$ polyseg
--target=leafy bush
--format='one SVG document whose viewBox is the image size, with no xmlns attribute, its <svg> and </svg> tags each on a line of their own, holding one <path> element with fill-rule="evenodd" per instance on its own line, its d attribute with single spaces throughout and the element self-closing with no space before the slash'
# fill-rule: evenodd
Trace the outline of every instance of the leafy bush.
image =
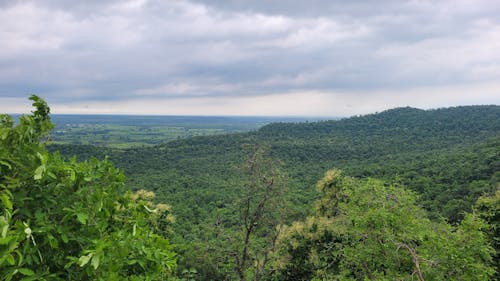
<svg viewBox="0 0 500 281">
<path fill-rule="evenodd" d="M 176 264 L 175 255 L 167 239 L 163 237 L 168 231 L 172 218 L 166 205 L 151 203 L 153 193 L 141 191 L 135 194 L 126 191 L 123 173 L 106 160 L 100 161 L 93 159 L 78 163 L 75 158 L 67 162 L 58 154 L 48 154 L 44 142 L 53 126 L 49 116 L 50 110 L 45 101 L 36 96 L 31 96 L 35 110 L 31 115 L 22 116 L 17 125 L 9 115 L 0 115 L 0 279 L 5 280 L 168 280 Z"/>
</svg>

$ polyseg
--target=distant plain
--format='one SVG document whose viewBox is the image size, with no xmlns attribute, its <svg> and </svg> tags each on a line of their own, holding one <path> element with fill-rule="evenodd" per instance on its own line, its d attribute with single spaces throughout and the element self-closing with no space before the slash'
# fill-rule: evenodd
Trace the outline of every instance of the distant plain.
<svg viewBox="0 0 500 281">
<path fill-rule="evenodd" d="M 51 142 L 57 144 L 80 144 L 102 146 L 114 148 L 127 148 L 139 146 L 150 146 L 174 140 L 197 136 L 203 136 L 252 131 L 256 130 L 265 125 L 276 122 L 295 122 L 314 121 L 333 118 L 303 117 L 249 117 L 227 116 L 150 116 L 128 115 L 59 115 L 51 115 L 56 128 L 51 132 Z"/>
</svg>

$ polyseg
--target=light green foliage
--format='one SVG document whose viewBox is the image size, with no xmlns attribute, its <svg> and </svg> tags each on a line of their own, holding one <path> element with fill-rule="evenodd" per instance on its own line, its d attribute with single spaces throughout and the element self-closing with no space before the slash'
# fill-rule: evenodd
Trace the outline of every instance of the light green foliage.
<svg viewBox="0 0 500 281">
<path fill-rule="evenodd" d="M 151 196 L 127 193 L 124 186 L 124 175 L 109 162 L 93 159 L 78 163 L 75 158 L 68 162 L 57 154 L 49 154 L 44 147 L 43 141 L 52 127 L 49 116 L 49 109 L 44 101 L 36 96 L 31 96 L 35 109 L 32 115 L 22 116 L 17 126 L 8 115 L 1 115 L 0 139 L 0 280 L 167 280 L 175 266 L 175 255 L 168 242 L 162 235 L 166 234 L 171 220 L 166 205 L 151 203 Z"/>
<path fill-rule="evenodd" d="M 235 249 L 234 256 L 236 272 L 239 280 L 261 280 L 269 274 L 269 267 L 270 255 L 274 252 L 276 239 L 279 234 L 280 228 L 278 227 L 282 222 L 284 214 L 283 203 L 281 199 L 285 193 L 284 177 L 278 168 L 279 164 L 266 155 L 265 150 L 257 145 L 249 146 L 250 156 L 242 170 L 242 173 L 245 178 L 242 186 L 240 190 L 240 196 L 237 202 L 237 206 L 239 218 L 237 223 L 238 229 L 234 236 L 230 238 Z"/>
<path fill-rule="evenodd" d="M 487 225 L 475 215 L 468 215 L 456 229 L 444 222 L 431 222 L 427 217 L 426 212 L 415 204 L 416 200 L 414 193 L 399 186 L 387 185 L 380 181 L 374 180 L 362 181 L 343 176 L 339 170 L 331 170 L 318 184 L 318 188 L 323 194 L 321 199 L 317 201 L 316 214 L 303 222 L 297 222 L 285 229 L 279 241 L 280 255 L 277 264 L 278 273 L 276 279 L 281 280 L 488 280 L 494 272 L 490 265 L 492 252 L 481 230 Z"/>
<path fill-rule="evenodd" d="M 489 224 L 485 231 L 488 239 L 495 250 L 494 261 L 496 269 L 496 275 L 497 280 L 500 279 L 500 184 L 497 188 L 496 193 L 489 196 L 483 196 L 478 199 L 474 207 L 475 213 Z"/>
</svg>

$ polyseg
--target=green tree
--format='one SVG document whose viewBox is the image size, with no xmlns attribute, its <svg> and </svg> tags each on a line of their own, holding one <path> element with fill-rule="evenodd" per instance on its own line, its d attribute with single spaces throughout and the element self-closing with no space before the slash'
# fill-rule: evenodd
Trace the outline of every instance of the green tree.
<svg viewBox="0 0 500 281">
<path fill-rule="evenodd" d="M 231 239 L 235 248 L 233 254 L 235 262 L 235 270 L 240 281 L 251 279 L 260 280 L 268 275 L 270 258 L 275 249 L 275 242 L 279 234 L 280 230 L 279 226 L 282 222 L 282 205 L 280 201 L 285 191 L 283 176 L 278 168 L 279 164 L 271 158 L 265 154 L 264 150 L 257 145 L 250 146 L 250 156 L 241 172 L 246 178 L 240 191 L 240 197 L 237 204 L 239 217 L 238 224 L 239 229 Z"/>
<path fill-rule="evenodd" d="M 500 186 L 498 186 L 496 192 L 491 195 L 486 195 L 479 198 L 474 206 L 474 210 L 477 215 L 488 223 L 488 227 L 484 230 L 490 243 L 494 248 L 495 252 L 493 257 L 494 263 L 496 270 L 495 276 L 498 281 L 500 278 Z"/>
<path fill-rule="evenodd" d="M 481 229 L 485 228 L 486 224 L 476 216 L 471 214 L 467 215 L 459 226 L 455 228 L 444 222 L 433 222 L 428 219 L 425 211 L 416 205 L 416 197 L 414 193 L 399 186 L 389 185 L 377 180 L 360 181 L 344 176 L 337 170 L 331 170 L 318 184 L 318 189 L 323 195 L 316 203 L 316 214 L 303 222 L 296 222 L 292 226 L 285 228 L 278 242 L 279 248 L 276 266 L 278 273 L 275 279 L 282 280 L 476 280 L 488 280 L 494 272 L 490 265 L 492 252 Z"/>
<path fill-rule="evenodd" d="M 166 205 L 151 203 L 151 194 L 145 193 L 132 194 L 125 189 L 123 173 L 106 160 L 100 161 L 93 159 L 78 163 L 74 157 L 69 163 L 58 154 L 49 154 L 45 148 L 44 141 L 53 127 L 49 116 L 50 110 L 45 101 L 36 96 L 31 96 L 35 110 L 31 115 L 21 115 L 18 125 L 7 115 L 0 115 L 0 279 L 5 280 L 167 280 L 175 266 L 175 255 L 167 239 L 162 236 L 168 230 L 171 216 Z"/>
</svg>

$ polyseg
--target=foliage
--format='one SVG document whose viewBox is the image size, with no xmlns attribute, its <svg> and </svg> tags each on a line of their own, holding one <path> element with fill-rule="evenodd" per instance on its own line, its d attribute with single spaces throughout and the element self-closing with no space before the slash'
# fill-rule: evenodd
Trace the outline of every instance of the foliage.
<svg viewBox="0 0 500 281">
<path fill-rule="evenodd" d="M 362 181 L 343 176 L 339 170 L 330 170 L 318 184 L 318 189 L 324 194 L 316 203 L 316 214 L 303 222 L 297 222 L 284 230 L 278 241 L 279 253 L 277 280 L 453 280 L 487 280 L 493 273 L 493 269 L 488 265 L 491 261 L 491 251 L 481 230 L 486 227 L 485 223 L 474 215 L 468 215 L 456 229 L 444 222 L 432 222 L 428 219 L 424 210 L 416 205 L 416 197 L 414 193 L 399 186 L 387 185 L 377 180 Z"/>
<path fill-rule="evenodd" d="M 43 142 L 52 126 L 49 115 L 50 110 L 45 102 L 37 96 L 31 96 L 35 109 L 32 115 L 22 116 L 18 125 L 14 125 L 13 118 L 4 114 L 0 118 L 0 267 L 1 280 L 167 280 L 175 267 L 175 255 L 168 241 L 161 235 L 167 233 L 171 219 L 167 206 L 151 203 L 151 193 L 126 193 L 123 174 L 107 160 L 99 161 L 94 158 L 84 162 L 77 162 L 75 158 L 67 162 L 58 154 L 48 154 Z"/>
<path fill-rule="evenodd" d="M 240 178 L 238 168 L 245 157 L 242 147 L 249 143 L 270 145 L 269 154 L 283 163 L 282 169 L 290 176 L 288 200 L 294 208 L 290 212 L 293 218 L 305 217 L 310 203 L 319 196 L 313 187 L 324 171 L 336 166 L 352 176 L 379 178 L 389 182 L 399 181 L 409 188 L 421 195 L 419 202 L 436 218 L 443 216 L 453 222 L 458 222 L 480 196 L 493 192 L 498 178 L 492 175 L 500 168 L 500 106 L 471 106 L 425 111 L 408 108 L 394 109 L 382 113 L 330 121 L 302 123 L 279 123 L 268 125 L 255 132 L 219 136 L 197 137 L 174 141 L 154 147 L 128 149 L 121 151 L 85 146 L 58 145 L 50 148 L 68 156 L 77 155 L 81 160 L 93 156 L 101 158 L 108 154 L 112 161 L 125 170 L 128 185 L 134 189 L 146 186 L 157 193 L 159 199 L 168 198 L 179 221 L 179 233 L 184 236 L 195 236 L 206 231 L 200 225 L 213 222 L 220 206 L 229 206 L 238 194 L 235 182 Z"/>
<path fill-rule="evenodd" d="M 156 193 L 158 201 L 168 200 L 177 219 L 175 234 L 172 238 L 179 256 L 179 272 L 196 268 L 198 280 L 230 280 L 234 265 L 227 253 L 230 244 L 222 234 L 234 237 L 239 230 L 237 222 L 239 217 L 234 204 L 243 196 L 240 187 L 244 185 L 245 180 L 240 169 L 245 163 L 246 156 L 244 146 L 248 144 L 269 145 L 268 156 L 283 163 L 280 168 L 287 176 L 287 192 L 279 198 L 288 207 L 283 220 L 288 224 L 300 220 L 311 214 L 312 204 L 320 196 L 313 186 L 326 170 L 336 167 L 343 170 L 347 175 L 359 178 L 377 178 L 389 183 L 400 184 L 417 193 L 416 204 L 427 210 L 430 221 L 439 221 L 443 217 L 455 226 L 472 210 L 472 206 L 480 196 L 493 194 L 500 178 L 500 106 L 469 106 L 425 111 L 409 108 L 401 108 L 363 116 L 357 116 L 336 121 L 329 121 L 302 123 L 274 123 L 253 132 L 226 135 L 199 137 L 177 140 L 153 147 L 139 147 L 122 150 L 91 146 L 59 145 L 49 147 L 67 156 L 76 154 L 79 159 L 87 159 L 92 156 L 103 158 L 107 155 L 119 167 L 125 170 L 127 186 L 134 190 L 146 187 Z"/>
<path fill-rule="evenodd" d="M 483 196 L 478 199 L 474 207 L 474 210 L 477 215 L 488 223 L 488 227 L 484 231 L 490 243 L 494 247 L 495 251 L 493 256 L 494 264 L 496 268 L 496 275 L 495 273 L 496 280 L 500 280 L 500 186 L 497 186 L 496 193 L 488 196 Z"/>
<path fill-rule="evenodd" d="M 233 184 L 237 186 L 238 195 L 231 204 L 219 207 L 213 223 L 204 227 L 203 240 L 182 246 L 179 268 L 183 268 L 180 273 L 196 268 L 198 280 L 265 280 L 270 272 L 270 262 L 274 248 L 274 243 L 279 231 L 279 226 L 285 216 L 285 202 L 281 199 L 286 193 L 286 177 L 281 171 L 279 162 L 269 157 L 266 147 L 255 145 L 248 145 L 244 148 L 246 161 L 237 168 L 239 172 L 239 178 L 234 179 Z"/>
<path fill-rule="evenodd" d="M 285 189 L 283 177 L 278 168 L 279 164 L 264 155 L 263 149 L 255 145 L 250 147 L 251 154 L 242 172 L 246 178 L 245 182 L 240 191 L 240 197 L 237 204 L 239 217 L 238 223 L 238 229 L 236 237 L 231 237 L 232 243 L 235 248 L 234 256 L 235 262 L 235 269 L 238 277 L 241 281 L 249 279 L 260 280 L 266 277 L 269 273 L 269 267 L 270 255 L 274 252 L 275 246 L 275 242 L 280 230 L 279 226 L 282 222 L 283 212 L 283 202 L 280 202 L 280 198 L 285 194 Z"/>
</svg>

